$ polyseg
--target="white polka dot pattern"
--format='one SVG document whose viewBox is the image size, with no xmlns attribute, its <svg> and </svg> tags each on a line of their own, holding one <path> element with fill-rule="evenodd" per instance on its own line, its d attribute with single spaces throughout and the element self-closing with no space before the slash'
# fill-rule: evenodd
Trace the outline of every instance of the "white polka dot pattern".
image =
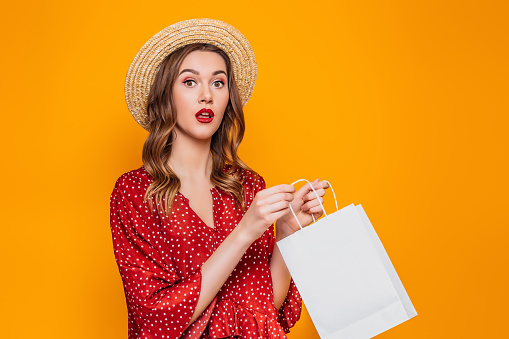
<svg viewBox="0 0 509 339">
<path fill-rule="evenodd" d="M 236 226 L 245 212 L 235 208 L 235 198 L 215 186 L 211 191 L 213 203 L 214 228 L 208 227 L 190 207 L 188 199 L 179 192 L 176 197 L 169 217 L 150 211 L 147 203 L 143 202 L 143 197 L 153 178 L 142 168 L 125 173 L 117 180 L 110 199 L 110 221 L 115 258 L 122 278 L 128 311 L 129 339 L 170 338 L 286 338 L 286 334 L 299 318 L 301 310 L 301 298 L 292 279 L 286 300 L 279 310 L 275 309 L 269 263 L 275 243 L 273 226 L 269 228 L 263 235 L 250 246 L 230 276 L 209 306 L 191 326 L 184 331 L 185 327 L 191 318 L 198 300 L 201 284 L 201 266 Z M 252 172 L 242 171 L 248 207 L 257 192 L 265 188 L 265 180 L 260 176 L 256 183 Z M 231 166 L 225 165 L 224 172 Z M 250 192 L 254 186 L 254 195 Z"/>
</svg>

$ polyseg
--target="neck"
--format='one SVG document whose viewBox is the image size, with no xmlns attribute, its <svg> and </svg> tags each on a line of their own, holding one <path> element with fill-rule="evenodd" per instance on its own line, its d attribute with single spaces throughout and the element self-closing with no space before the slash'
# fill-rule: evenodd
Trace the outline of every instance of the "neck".
<svg viewBox="0 0 509 339">
<path fill-rule="evenodd" d="M 212 158 L 210 152 L 211 139 L 203 140 L 199 140 L 187 137 L 184 133 L 179 133 L 173 143 L 169 161 L 170 165 L 173 170 L 181 180 L 196 182 L 197 181 L 209 181 L 212 170 Z"/>
</svg>

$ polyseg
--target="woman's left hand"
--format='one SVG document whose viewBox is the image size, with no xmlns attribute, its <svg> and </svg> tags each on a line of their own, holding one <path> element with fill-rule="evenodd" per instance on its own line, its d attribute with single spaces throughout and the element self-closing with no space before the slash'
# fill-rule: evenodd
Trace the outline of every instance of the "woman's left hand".
<svg viewBox="0 0 509 339">
<path fill-rule="evenodd" d="M 308 226 L 313 220 L 313 215 L 315 219 L 320 218 L 323 213 L 323 211 L 316 195 L 310 187 L 308 183 L 306 183 L 294 194 L 294 198 L 290 203 L 302 227 Z M 276 225 L 276 242 L 292 234 L 300 228 L 289 208 L 288 212 L 282 217 L 277 220 Z M 311 183 L 318 195 L 321 203 L 326 190 L 329 186 L 327 182 L 316 179 Z"/>
</svg>

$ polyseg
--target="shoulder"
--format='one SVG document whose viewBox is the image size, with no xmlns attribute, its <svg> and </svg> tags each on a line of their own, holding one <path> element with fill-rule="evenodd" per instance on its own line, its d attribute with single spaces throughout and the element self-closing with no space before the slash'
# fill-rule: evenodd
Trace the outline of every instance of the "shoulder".
<svg viewBox="0 0 509 339">
<path fill-rule="evenodd" d="M 255 192 L 257 192 L 266 188 L 266 184 L 264 178 L 259 173 L 252 171 L 245 171 L 248 172 L 244 175 L 246 175 L 244 185 L 245 185 L 250 188 Z"/>
<path fill-rule="evenodd" d="M 147 189 L 153 180 L 153 178 L 146 171 L 142 165 L 140 168 L 129 171 L 122 174 L 115 182 L 114 191 L 116 190 L 122 193 L 130 195 L 131 193 L 138 194 L 144 194 Z"/>
<path fill-rule="evenodd" d="M 236 175 L 240 180 L 245 190 L 246 189 L 253 190 L 256 192 L 260 190 L 265 189 L 265 180 L 260 174 L 255 171 L 241 168 L 237 168 L 234 170 L 232 170 L 232 165 L 227 163 L 224 167 L 223 171 L 232 175 Z"/>
</svg>

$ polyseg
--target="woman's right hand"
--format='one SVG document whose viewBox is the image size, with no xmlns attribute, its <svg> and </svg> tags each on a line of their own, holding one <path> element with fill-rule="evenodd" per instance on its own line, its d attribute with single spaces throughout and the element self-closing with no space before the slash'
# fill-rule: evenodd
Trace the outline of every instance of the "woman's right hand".
<svg viewBox="0 0 509 339">
<path fill-rule="evenodd" d="M 238 228 L 240 228 L 249 241 L 252 242 L 259 238 L 274 222 L 288 212 L 289 205 L 293 198 L 293 194 L 295 191 L 295 187 L 287 184 L 281 184 L 259 191 L 254 198 L 250 206 L 239 223 Z"/>
</svg>

